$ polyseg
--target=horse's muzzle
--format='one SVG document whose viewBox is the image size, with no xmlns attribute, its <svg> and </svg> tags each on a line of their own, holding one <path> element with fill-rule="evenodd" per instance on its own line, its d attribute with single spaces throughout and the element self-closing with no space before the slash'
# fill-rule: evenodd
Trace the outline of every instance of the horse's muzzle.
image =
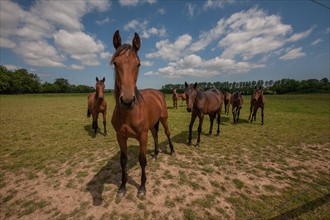
<svg viewBox="0 0 330 220">
<path fill-rule="evenodd" d="M 187 107 L 187 112 L 191 112 L 192 110 L 192 108 Z"/>
<path fill-rule="evenodd" d="M 121 106 L 128 109 L 132 109 L 135 103 L 136 98 L 135 97 L 134 95 L 132 98 L 133 99 L 124 99 L 123 96 L 119 96 L 121 97 L 119 98 Z"/>
</svg>

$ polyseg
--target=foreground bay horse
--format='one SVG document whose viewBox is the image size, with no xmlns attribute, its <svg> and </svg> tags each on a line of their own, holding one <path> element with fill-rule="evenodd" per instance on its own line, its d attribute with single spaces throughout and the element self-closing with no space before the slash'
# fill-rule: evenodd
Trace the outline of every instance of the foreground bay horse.
<svg viewBox="0 0 330 220">
<path fill-rule="evenodd" d="M 249 119 L 252 124 L 253 119 L 255 122 L 256 120 L 256 116 L 258 108 L 261 108 L 261 111 L 262 123 L 260 124 L 264 125 L 264 112 L 265 102 L 265 98 L 263 94 L 263 91 L 261 87 L 257 88 L 255 88 L 255 89 L 251 95 L 250 108 L 250 114 L 248 119 Z M 252 114 L 252 118 L 251 116 Z"/>
<path fill-rule="evenodd" d="M 199 88 L 197 82 L 193 85 L 189 85 L 185 81 L 185 86 L 186 90 L 185 91 L 187 107 L 187 112 L 192 112 L 191 116 L 191 120 L 189 126 L 189 134 L 188 145 L 191 145 L 192 135 L 192 129 L 194 122 L 197 116 L 199 118 L 198 135 L 196 146 L 199 146 L 200 140 L 200 135 L 202 130 L 202 126 L 204 115 L 209 115 L 210 120 L 210 124 L 209 135 L 213 134 L 212 133 L 214 119 L 215 119 L 217 115 L 217 137 L 220 133 L 221 112 L 223 101 L 223 94 L 218 90 L 214 88 L 204 92 L 201 88 Z"/>
<path fill-rule="evenodd" d="M 110 63 L 114 64 L 115 82 L 114 90 L 115 98 L 115 105 L 111 122 L 116 132 L 117 138 L 120 148 L 120 160 L 122 171 L 122 183 L 116 196 L 123 197 L 126 191 L 127 173 L 127 142 L 128 138 L 134 138 L 138 140 L 140 147 L 139 162 L 142 170 L 141 179 L 141 184 L 138 191 L 138 196 L 144 196 L 146 193 L 145 182 L 146 184 L 146 172 L 145 170 L 147 163 L 146 155 L 147 151 L 147 146 L 148 130 L 150 130 L 154 139 L 155 150 L 154 159 L 156 159 L 159 152 L 158 145 L 158 137 L 159 121 L 163 126 L 168 139 L 172 155 L 175 154 L 173 146 L 170 137 L 170 132 L 168 128 L 168 114 L 164 94 L 156 90 L 148 89 L 139 91 L 136 86 L 140 62 L 137 53 L 141 45 L 139 36 L 136 32 L 131 45 L 127 44 L 121 44 L 121 37 L 118 30 L 114 33 L 113 40 L 113 44 L 116 50 Z"/>
<path fill-rule="evenodd" d="M 224 97 L 225 110 L 225 114 L 229 115 L 228 114 L 229 112 L 229 108 L 231 103 L 230 104 L 231 97 L 231 93 L 229 92 L 225 92 Z"/>
<path fill-rule="evenodd" d="M 92 115 L 93 120 L 92 121 L 92 129 L 94 129 L 94 137 L 95 137 L 99 128 L 98 125 L 98 117 L 99 113 L 102 113 L 103 117 L 104 132 L 104 136 L 108 135 L 107 134 L 106 125 L 107 104 L 107 103 L 104 97 L 104 87 L 105 77 L 101 80 L 99 80 L 96 76 L 96 92 L 88 94 L 88 104 L 87 117 L 89 117 Z"/>
<path fill-rule="evenodd" d="M 232 108 L 233 120 L 235 124 L 238 123 L 240 112 L 241 109 L 243 104 L 244 104 L 244 100 L 242 95 L 241 92 L 236 92 L 231 95 L 230 103 L 232 106 Z"/>
</svg>

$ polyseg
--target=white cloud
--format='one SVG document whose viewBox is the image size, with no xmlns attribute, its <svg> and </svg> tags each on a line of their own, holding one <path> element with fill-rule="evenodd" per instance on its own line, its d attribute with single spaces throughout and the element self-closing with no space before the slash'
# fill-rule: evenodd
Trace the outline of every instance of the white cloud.
<svg viewBox="0 0 330 220">
<path fill-rule="evenodd" d="M 74 70 L 83 70 L 84 68 L 84 66 L 80 65 L 79 65 L 74 64 L 70 65 L 70 68 Z"/>
<path fill-rule="evenodd" d="M 98 65 L 97 56 L 98 53 L 102 53 L 106 47 L 101 43 L 103 42 L 96 41 L 90 36 L 82 32 L 69 32 L 65 30 L 60 30 L 54 34 L 54 40 L 56 45 L 63 51 L 68 54 L 73 58 L 80 61 L 83 65 Z"/>
<path fill-rule="evenodd" d="M 147 67 L 153 66 L 153 62 L 149 61 L 143 61 L 142 60 L 141 65 Z"/>
<path fill-rule="evenodd" d="M 155 51 L 145 55 L 148 59 L 155 58 L 159 58 L 170 62 L 166 66 L 162 67 L 157 70 L 147 72 L 146 75 L 150 75 L 154 74 L 172 78 L 181 77 L 187 75 L 199 77 L 207 77 L 219 75 L 243 73 L 248 72 L 252 70 L 266 67 L 266 61 L 272 56 L 281 56 L 280 59 L 284 60 L 295 59 L 306 55 L 301 48 L 292 49 L 292 48 L 284 50 L 283 46 L 290 43 L 298 41 L 309 36 L 314 29 L 314 27 L 300 33 L 293 33 L 291 25 L 285 24 L 281 21 L 281 17 L 277 15 L 270 15 L 262 9 L 255 7 L 248 10 L 235 13 L 229 17 L 220 19 L 214 27 L 200 33 L 199 37 L 196 41 L 192 42 L 192 38 L 187 34 L 180 36 L 181 40 L 177 40 L 172 44 L 168 39 L 157 42 Z M 195 53 L 203 50 L 220 51 L 218 56 L 208 59 L 204 59 Z M 211 1 L 209 4 L 216 2 Z M 182 43 L 181 47 L 177 46 Z M 217 46 L 216 50 L 213 49 Z"/>
<path fill-rule="evenodd" d="M 110 23 L 110 21 L 109 17 L 107 17 L 102 20 L 97 20 L 96 23 L 98 25 L 102 25 Z"/>
<path fill-rule="evenodd" d="M 167 11 L 163 8 L 161 8 L 157 10 L 158 13 L 162 15 L 164 15 L 166 12 Z"/>
<path fill-rule="evenodd" d="M 310 44 L 314 46 L 317 45 L 322 42 L 324 41 L 320 38 L 317 39 Z"/>
<path fill-rule="evenodd" d="M 155 58 L 159 58 L 167 60 L 175 60 L 183 55 L 182 53 L 187 46 L 191 43 L 192 39 L 191 35 L 185 34 L 180 36 L 179 36 L 175 42 L 170 44 L 169 40 L 162 40 L 156 43 L 156 46 L 157 52 L 154 52 L 146 54 L 146 57 L 149 59 Z"/>
<path fill-rule="evenodd" d="M 235 2 L 235 0 L 206 0 L 208 1 L 204 3 L 203 8 L 205 10 L 207 10 L 211 8 L 223 8 L 226 3 L 231 3 L 231 4 Z"/>
<path fill-rule="evenodd" d="M 16 70 L 21 68 L 14 65 L 12 65 L 8 64 L 10 65 L 5 64 L 4 66 L 9 70 Z"/>
<path fill-rule="evenodd" d="M 197 5 L 196 4 L 188 3 L 187 2 L 186 7 L 188 11 L 189 12 L 187 12 L 189 17 L 192 18 L 194 16 L 196 7 Z"/>
<path fill-rule="evenodd" d="M 104 53 L 105 46 L 99 41 L 82 32 L 83 28 L 81 21 L 82 17 L 87 13 L 94 10 L 103 11 L 107 9 L 111 6 L 110 2 L 106 0 L 90 1 L 86 0 L 82 1 L 44 1 L 38 0 L 26 11 L 17 4 L 10 1 L 5 1 L 1 2 L 0 13 L 0 46 L 13 49 L 20 57 L 21 55 L 27 64 L 38 66 L 65 67 L 64 61 L 66 61 L 66 56 L 60 52 L 68 54 L 73 58 L 83 62 L 87 65 L 97 65 L 98 54 Z M 52 39 L 56 44 L 57 48 L 51 45 Z M 80 53 L 86 53 L 83 57 Z M 63 42 L 63 40 L 68 40 L 68 42 Z M 61 50 L 57 51 L 58 47 Z"/>
<path fill-rule="evenodd" d="M 286 54 L 280 57 L 281 60 L 289 60 L 296 59 L 302 57 L 306 55 L 305 53 L 301 51 L 302 49 L 302 47 L 298 47 L 300 48 L 288 49 Z"/>
<path fill-rule="evenodd" d="M 119 4 L 122 6 L 137 6 L 140 2 L 141 4 L 146 3 L 153 4 L 157 2 L 157 0 L 119 0 Z"/>
<path fill-rule="evenodd" d="M 313 31 L 314 27 L 311 28 L 305 31 L 300 33 L 294 34 L 288 39 L 288 42 L 293 42 L 297 41 L 306 37 Z"/>
<path fill-rule="evenodd" d="M 62 67 L 66 66 L 61 62 L 64 60 L 64 56 L 59 55 L 54 47 L 48 44 L 47 42 L 43 41 L 24 41 L 19 44 L 17 48 L 15 48 L 16 53 L 21 54 L 26 63 L 36 66 Z"/>
</svg>

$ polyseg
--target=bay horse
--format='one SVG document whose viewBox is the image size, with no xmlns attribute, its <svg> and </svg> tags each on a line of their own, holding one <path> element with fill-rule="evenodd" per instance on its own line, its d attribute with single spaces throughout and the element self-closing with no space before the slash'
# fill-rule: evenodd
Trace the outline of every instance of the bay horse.
<svg viewBox="0 0 330 220">
<path fill-rule="evenodd" d="M 121 37 L 118 29 L 113 36 L 113 45 L 116 50 L 112 57 L 111 62 L 114 66 L 115 80 L 114 90 L 115 104 L 111 122 L 116 134 L 117 140 L 120 147 L 120 160 L 122 172 L 122 183 L 116 196 L 120 197 L 124 196 L 126 191 L 127 173 L 127 142 L 128 138 L 134 138 L 138 140 L 140 149 L 139 160 L 142 172 L 141 175 L 141 184 L 138 190 L 137 196 L 141 197 L 146 195 L 146 190 L 145 186 L 146 180 L 146 172 L 145 170 L 147 163 L 146 155 L 147 151 L 147 146 L 148 130 L 150 130 L 154 139 L 154 147 L 155 145 L 154 157 L 156 160 L 159 152 L 158 145 L 158 137 L 159 121 L 163 125 L 171 150 L 171 155 L 176 155 L 170 137 L 170 133 L 167 120 L 168 115 L 165 97 L 163 93 L 153 89 L 138 90 L 136 85 L 140 63 L 137 53 L 141 45 L 140 37 L 136 32 L 131 45 L 121 43 Z"/>
<path fill-rule="evenodd" d="M 184 102 L 186 100 L 186 96 L 185 93 L 179 93 L 179 98 L 181 98 L 183 104 L 183 100 Z"/>
<path fill-rule="evenodd" d="M 176 88 L 174 88 L 173 91 L 172 100 L 173 98 L 173 108 L 176 108 L 177 110 L 177 100 L 179 99 L 179 95 L 180 94 L 176 93 Z"/>
<path fill-rule="evenodd" d="M 231 97 L 230 102 L 232 106 L 232 108 L 233 120 L 235 124 L 238 123 L 239 119 L 240 111 L 241 110 L 243 103 L 244 105 L 244 100 L 241 92 L 236 92 L 231 95 Z"/>
<path fill-rule="evenodd" d="M 98 117 L 99 113 L 102 113 L 103 117 L 104 132 L 104 136 L 108 135 L 107 134 L 106 125 L 107 104 L 107 103 L 104 97 L 104 90 L 105 84 L 104 86 L 105 78 L 101 80 L 99 80 L 97 76 L 96 79 L 96 92 L 90 93 L 87 98 L 88 102 L 87 117 L 90 117 L 92 114 L 92 129 L 94 129 L 94 137 L 96 137 L 97 131 L 99 129 L 98 124 Z"/>
<path fill-rule="evenodd" d="M 199 146 L 200 142 L 200 134 L 201 134 L 204 115 L 209 115 L 210 120 L 210 124 L 209 135 L 213 134 L 212 133 L 214 119 L 215 119 L 217 115 L 217 132 L 216 137 L 220 134 L 221 113 L 223 101 L 223 94 L 219 90 L 215 88 L 208 90 L 204 92 L 198 85 L 197 82 L 193 85 L 189 85 L 185 81 L 185 89 L 186 87 L 185 93 L 186 97 L 187 111 L 192 113 L 190 122 L 189 127 L 189 134 L 188 145 L 191 145 L 192 135 L 192 129 L 194 122 L 197 116 L 199 118 L 198 135 L 196 146 Z"/>
<path fill-rule="evenodd" d="M 225 92 L 224 97 L 225 110 L 225 114 L 227 114 L 228 116 L 230 106 L 231 102 L 230 104 L 231 97 L 231 93 L 229 92 Z"/>
<path fill-rule="evenodd" d="M 264 125 L 264 117 L 265 99 L 266 101 L 264 94 L 263 96 L 263 92 L 262 87 L 258 87 L 260 88 L 255 88 L 255 89 L 251 95 L 250 108 L 250 114 L 248 119 L 248 121 L 249 119 L 251 124 L 253 120 L 256 121 L 256 116 L 258 108 L 261 108 L 261 114 L 262 120 L 261 124 Z M 252 118 L 251 116 L 252 114 Z"/>
</svg>

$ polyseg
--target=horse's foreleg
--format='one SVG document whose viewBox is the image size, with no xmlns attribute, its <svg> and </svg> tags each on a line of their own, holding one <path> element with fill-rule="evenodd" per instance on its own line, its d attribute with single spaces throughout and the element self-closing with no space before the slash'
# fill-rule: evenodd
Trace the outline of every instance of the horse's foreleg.
<svg viewBox="0 0 330 220">
<path fill-rule="evenodd" d="M 106 114 L 107 114 L 105 110 L 103 113 L 103 118 L 104 132 L 104 136 L 107 136 L 106 123 Z"/>
<path fill-rule="evenodd" d="M 140 138 L 140 150 L 139 161 L 141 168 L 142 171 L 141 176 L 141 184 L 138 191 L 138 196 L 140 197 L 145 195 L 146 194 L 146 190 L 145 185 L 147 179 L 145 170 L 147 163 L 146 157 L 147 145 L 147 132 L 143 132 Z"/>
<path fill-rule="evenodd" d="M 188 145 L 189 145 L 193 144 L 191 143 L 192 137 L 192 130 L 194 122 L 197 116 L 198 115 L 196 115 L 192 113 L 191 118 L 191 120 L 189 126 L 189 132 Z"/>
<path fill-rule="evenodd" d="M 121 136 L 117 134 L 117 140 L 120 146 L 120 152 L 121 150 L 120 157 L 120 161 L 122 172 L 122 181 L 121 185 L 117 194 L 118 197 L 121 197 L 125 195 L 126 191 L 127 173 L 127 138 Z"/>
<path fill-rule="evenodd" d="M 248 120 L 252 119 L 251 118 L 253 105 L 251 103 L 250 108 L 250 112 Z M 252 123 L 252 120 L 251 121 Z"/>
<path fill-rule="evenodd" d="M 238 107 L 237 114 L 237 122 L 238 124 L 240 113 L 241 107 Z"/>
<path fill-rule="evenodd" d="M 201 112 L 201 115 L 199 117 L 199 121 L 198 132 L 198 136 L 197 140 L 196 147 L 199 146 L 200 142 L 200 136 L 202 129 L 202 127 L 204 116 Z"/>
<path fill-rule="evenodd" d="M 171 155 L 175 155 L 174 147 L 171 141 L 169 128 L 168 127 L 167 118 L 161 118 L 160 120 L 164 128 L 165 133 L 168 139 L 168 140 L 170 147 L 171 151 Z"/>
<path fill-rule="evenodd" d="M 232 110 L 233 120 L 236 125 L 236 108 L 232 107 Z"/>
<path fill-rule="evenodd" d="M 159 124 L 159 120 L 153 127 L 151 130 L 152 135 L 154 139 L 154 147 L 155 147 L 153 160 L 157 160 L 158 155 L 159 151 L 158 144 L 158 136 Z"/>
</svg>

